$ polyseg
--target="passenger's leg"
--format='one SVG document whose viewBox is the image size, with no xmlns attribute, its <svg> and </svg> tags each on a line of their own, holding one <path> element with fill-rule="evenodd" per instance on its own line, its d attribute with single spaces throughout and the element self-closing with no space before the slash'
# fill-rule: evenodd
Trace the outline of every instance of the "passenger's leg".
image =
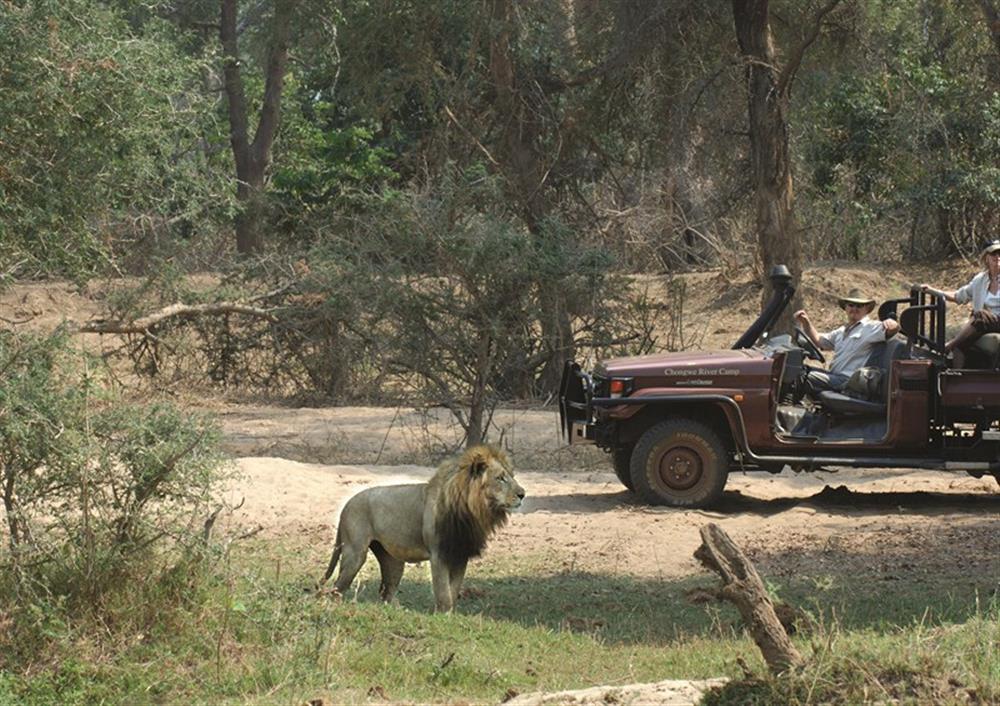
<svg viewBox="0 0 1000 706">
<path fill-rule="evenodd" d="M 945 353 L 952 352 L 963 348 L 972 343 L 982 334 L 978 329 L 976 320 L 971 320 L 967 322 L 951 340 L 945 343 Z"/>
</svg>

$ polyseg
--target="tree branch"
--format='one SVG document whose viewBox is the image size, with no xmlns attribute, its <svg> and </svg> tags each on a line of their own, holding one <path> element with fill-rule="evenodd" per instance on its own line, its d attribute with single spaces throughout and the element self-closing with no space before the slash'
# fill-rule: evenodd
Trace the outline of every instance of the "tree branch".
<svg viewBox="0 0 1000 706">
<path fill-rule="evenodd" d="M 693 555 L 701 564 L 719 575 L 722 585 L 716 594 L 735 604 L 770 669 L 777 674 L 802 663 L 802 658 L 776 615 L 774 606 L 758 573 L 753 565 L 722 528 L 712 522 L 700 528 L 702 543 Z"/>
<path fill-rule="evenodd" d="M 291 16 L 294 5 L 293 0 L 277 0 L 275 9 L 271 42 L 266 73 L 264 96 L 258 126 L 251 148 L 254 161 L 260 166 L 266 163 L 278 127 L 282 92 L 288 56 L 289 32 Z"/>
<path fill-rule="evenodd" d="M 197 305 L 173 304 L 153 313 L 131 321 L 94 319 L 76 327 L 76 333 L 147 334 L 152 327 L 172 318 L 192 318 L 200 316 L 236 313 L 264 319 L 274 323 L 278 320 L 271 311 L 239 302 L 220 302 Z"/>
<path fill-rule="evenodd" d="M 800 44 L 792 50 L 788 62 L 780 74 L 776 90 L 779 96 L 785 96 L 791 85 L 803 59 L 805 53 L 808 48 L 818 37 L 824 17 L 832 11 L 842 0 L 830 0 L 826 5 L 819 9 L 813 17 L 809 31 Z"/>
</svg>

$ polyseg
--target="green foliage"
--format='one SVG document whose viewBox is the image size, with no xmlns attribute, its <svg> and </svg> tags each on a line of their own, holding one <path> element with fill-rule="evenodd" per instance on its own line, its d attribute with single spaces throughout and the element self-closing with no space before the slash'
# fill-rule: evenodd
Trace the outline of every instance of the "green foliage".
<svg viewBox="0 0 1000 706">
<path fill-rule="evenodd" d="M 396 181 L 398 176 L 391 162 L 396 156 L 386 145 L 393 141 L 390 136 L 377 136 L 377 124 L 362 117 L 347 123 L 337 103 L 322 99 L 323 92 L 302 83 L 303 79 L 297 74 L 291 74 L 285 79 L 288 99 L 284 102 L 282 139 L 276 147 L 273 198 L 280 209 L 284 229 L 301 230 L 310 223 L 310 217 L 326 218 L 332 213 L 363 209 L 368 194 L 379 191 Z"/>
<path fill-rule="evenodd" d="M 12 610 L 17 617 L 14 633 L 17 649 L 43 648 L 46 640 L 69 630 L 72 611 L 100 611 L 109 597 L 132 581 L 162 581 L 173 570 L 199 554 L 199 522 L 210 513 L 214 490 L 222 479 L 214 425 L 207 419 L 181 413 L 167 404 L 130 404 L 115 396 L 95 362 L 74 351 L 64 334 L 41 337 L 0 333 L 0 496 L 5 524 L 0 532 L 0 615 Z"/>
<path fill-rule="evenodd" d="M 908 12 L 888 11 L 867 28 L 869 42 L 884 48 L 876 60 L 831 77 L 805 102 L 820 101 L 805 108 L 809 117 L 805 155 L 816 190 L 804 205 L 830 220 L 821 234 L 830 244 L 817 244 L 832 255 L 864 259 L 908 249 L 908 254 L 962 254 L 974 256 L 983 241 L 1000 225 L 1000 142 L 996 114 L 1000 86 L 990 84 L 980 57 L 990 51 L 987 33 L 971 19 L 969 8 L 929 6 Z M 884 3 L 872 2 L 870 12 L 879 13 Z M 900 237 L 899 231 L 909 234 L 909 243 Z"/>
<path fill-rule="evenodd" d="M 287 127 L 284 136 L 289 155 L 275 175 L 276 196 L 291 212 L 306 211 L 318 204 L 331 204 L 342 210 L 361 200 L 362 195 L 393 179 L 396 174 L 385 164 L 390 155 L 387 149 L 372 145 L 374 135 L 372 130 L 361 126 L 323 131 L 312 125 L 301 125 L 294 135 Z"/>
<path fill-rule="evenodd" d="M 0 33 L 6 38 L 0 47 L 0 123 L 5 126 L 0 155 L 0 258 L 19 274 L 85 274 L 105 269 L 127 254 L 143 257 L 159 239 L 190 241 L 201 227 L 216 223 L 219 205 L 225 211 L 224 180 L 204 146 L 225 136 L 199 83 L 203 62 L 177 50 L 171 26 L 150 21 L 139 35 L 111 10 L 87 0 L 29 0 L 22 3 L 7 3 L 0 15 Z"/>
</svg>

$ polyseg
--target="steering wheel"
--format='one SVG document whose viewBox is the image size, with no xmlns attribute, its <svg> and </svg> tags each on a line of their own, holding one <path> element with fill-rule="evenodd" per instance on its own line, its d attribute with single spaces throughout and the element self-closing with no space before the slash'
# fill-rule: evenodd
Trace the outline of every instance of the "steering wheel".
<svg viewBox="0 0 1000 706">
<path fill-rule="evenodd" d="M 793 341 L 806 352 L 806 357 L 825 364 L 825 358 L 823 354 L 800 326 L 796 324 L 794 327 Z"/>
</svg>

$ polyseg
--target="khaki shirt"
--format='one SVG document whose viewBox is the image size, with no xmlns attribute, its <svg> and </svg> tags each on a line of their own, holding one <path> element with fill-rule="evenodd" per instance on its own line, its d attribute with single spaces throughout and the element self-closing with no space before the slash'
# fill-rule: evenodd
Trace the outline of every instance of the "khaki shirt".
<svg viewBox="0 0 1000 706">
<path fill-rule="evenodd" d="M 829 369 L 830 373 L 848 376 L 865 364 L 875 345 L 886 340 L 885 329 L 881 321 L 864 318 L 845 333 L 846 325 L 819 336 L 821 347 L 834 350 L 834 357 Z"/>
</svg>

